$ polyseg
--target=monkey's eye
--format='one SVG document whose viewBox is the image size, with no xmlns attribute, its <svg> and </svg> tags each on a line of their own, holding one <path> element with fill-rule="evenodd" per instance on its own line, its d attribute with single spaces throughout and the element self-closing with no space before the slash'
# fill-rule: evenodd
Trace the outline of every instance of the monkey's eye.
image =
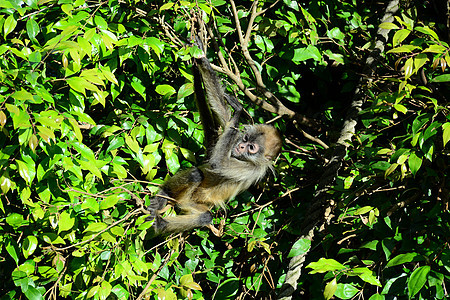
<svg viewBox="0 0 450 300">
<path fill-rule="evenodd" d="M 254 154 L 258 152 L 259 148 L 260 147 L 256 144 L 248 144 L 248 151 L 250 154 Z"/>
</svg>

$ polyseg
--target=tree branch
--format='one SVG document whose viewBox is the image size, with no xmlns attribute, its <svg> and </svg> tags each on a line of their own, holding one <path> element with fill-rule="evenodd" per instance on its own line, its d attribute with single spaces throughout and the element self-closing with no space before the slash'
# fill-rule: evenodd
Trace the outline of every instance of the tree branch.
<svg viewBox="0 0 450 300">
<path fill-rule="evenodd" d="M 306 217 L 301 226 L 302 234 L 299 239 L 308 239 L 312 240 L 314 237 L 314 227 L 322 228 L 330 222 L 333 215 L 332 213 L 336 204 L 334 200 L 329 198 L 328 192 L 336 178 L 344 157 L 345 157 L 349 144 L 356 131 L 356 127 L 358 120 L 358 113 L 361 109 L 365 99 L 365 94 L 362 88 L 370 83 L 376 68 L 375 60 L 384 50 L 384 46 L 387 41 L 389 30 L 379 28 L 377 32 L 377 38 L 374 49 L 366 59 L 365 67 L 363 73 L 368 76 L 361 76 L 345 121 L 341 130 L 341 133 L 334 150 L 332 157 L 329 162 L 325 167 L 325 171 L 319 180 L 318 187 L 314 196 L 315 200 L 306 214 Z M 286 300 L 292 299 L 292 295 L 296 289 L 298 280 L 300 276 L 306 256 L 310 251 L 308 251 L 291 259 L 285 281 L 278 294 L 278 299 Z M 388 4 L 380 23 L 393 20 L 393 16 L 399 8 L 399 0 L 391 0 Z"/>
</svg>

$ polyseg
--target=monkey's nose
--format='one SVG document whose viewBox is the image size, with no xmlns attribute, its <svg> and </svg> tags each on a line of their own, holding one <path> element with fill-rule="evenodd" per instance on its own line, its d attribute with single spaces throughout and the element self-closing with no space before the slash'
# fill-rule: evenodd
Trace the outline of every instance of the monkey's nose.
<svg viewBox="0 0 450 300">
<path fill-rule="evenodd" d="M 246 145 L 244 143 L 240 143 L 236 146 L 235 151 L 238 153 L 236 154 L 241 154 L 245 151 Z"/>
</svg>

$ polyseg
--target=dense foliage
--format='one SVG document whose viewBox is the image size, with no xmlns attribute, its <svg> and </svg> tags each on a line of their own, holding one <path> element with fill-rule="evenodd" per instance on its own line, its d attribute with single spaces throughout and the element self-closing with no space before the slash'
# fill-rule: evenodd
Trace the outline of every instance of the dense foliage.
<svg viewBox="0 0 450 300">
<path fill-rule="evenodd" d="M 87 298 L 102 299 L 274 299 L 285 280 L 290 258 L 305 253 L 306 261 L 293 297 L 308 299 L 445 299 L 450 285 L 449 165 L 450 115 L 449 92 L 450 72 L 448 4 L 443 1 L 402 1 L 393 21 L 380 23 L 387 3 L 351 0 L 294 1 L 173 1 L 0 0 L 0 190 L 0 299 Z M 286 142 L 276 164 L 276 174 L 229 202 L 227 211 L 216 209 L 214 223 L 224 231 L 219 238 L 206 228 L 168 237 L 149 236 L 145 208 L 161 182 L 178 170 L 202 163 L 205 158 L 204 138 L 193 96 L 191 32 L 200 18 L 210 30 L 209 35 L 219 40 L 220 56 L 211 44 L 207 55 L 224 74 L 223 79 L 230 92 L 238 95 L 247 110 L 246 122 L 270 122 L 282 131 Z M 357 89 L 365 91 L 359 121 L 334 184 L 326 191 L 331 200 L 312 240 L 298 239 L 305 227 L 301 224 L 314 208 L 316 191 Z M 390 30 L 383 52 L 377 58 L 375 71 L 368 79 L 365 60 L 376 42 L 378 28 Z M 282 109 L 274 110 L 278 100 L 267 99 L 271 93 L 283 104 Z M 249 38 L 244 46 L 240 33 Z"/>
</svg>

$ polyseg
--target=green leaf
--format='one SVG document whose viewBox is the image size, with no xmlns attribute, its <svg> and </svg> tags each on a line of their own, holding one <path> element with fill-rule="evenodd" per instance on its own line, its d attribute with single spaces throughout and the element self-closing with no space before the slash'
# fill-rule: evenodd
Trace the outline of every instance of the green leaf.
<svg viewBox="0 0 450 300">
<path fill-rule="evenodd" d="M 158 85 L 155 90 L 158 94 L 163 95 L 171 96 L 172 95 L 176 93 L 176 91 L 172 86 L 165 84 L 161 85 Z"/>
<path fill-rule="evenodd" d="M 69 16 L 72 17 L 72 12 L 74 8 L 73 5 L 69 4 L 64 4 L 61 6 L 61 10 Z"/>
<path fill-rule="evenodd" d="M 116 226 L 112 228 L 111 227 L 110 232 L 113 234 L 117 236 L 123 236 L 125 231 L 124 230 L 122 227 Z"/>
<path fill-rule="evenodd" d="M 187 83 L 183 85 L 182 85 L 178 91 L 177 98 L 178 99 L 184 98 L 194 93 L 194 88 L 193 83 Z"/>
<path fill-rule="evenodd" d="M 6 40 L 6 36 L 14 30 L 17 24 L 17 20 L 15 19 L 14 15 L 9 15 L 6 19 L 3 25 L 4 37 Z"/>
<path fill-rule="evenodd" d="M 16 242 L 8 239 L 8 240 L 5 247 L 8 253 L 13 259 L 16 263 L 17 266 L 19 262 L 19 256 L 18 251 L 19 253 Z"/>
<path fill-rule="evenodd" d="M 390 22 L 384 22 L 379 25 L 379 28 L 391 30 L 392 29 L 399 29 L 398 25 L 395 24 Z"/>
<path fill-rule="evenodd" d="M 443 146 L 445 147 L 448 142 L 450 139 L 450 122 L 448 122 L 442 125 L 443 131 Z"/>
<path fill-rule="evenodd" d="M 100 210 L 102 210 L 110 208 L 114 206 L 119 200 L 121 196 L 119 194 L 116 194 L 109 196 L 100 202 Z"/>
<path fill-rule="evenodd" d="M 24 293 L 27 298 L 28 299 L 33 300 L 37 300 L 44 299 L 43 295 L 41 294 L 39 290 L 34 287 L 30 285 L 28 285 Z"/>
<path fill-rule="evenodd" d="M 158 9 L 161 11 L 170 9 L 174 4 L 175 3 L 169 2 L 164 4 Z"/>
<path fill-rule="evenodd" d="M 199 284 L 194 281 L 193 278 L 192 274 L 184 274 L 180 279 L 180 284 L 184 287 L 191 289 L 198 290 L 202 290 Z"/>
<path fill-rule="evenodd" d="M 89 223 L 88 227 L 82 232 L 84 233 L 88 232 L 92 232 L 94 233 L 99 232 L 107 228 L 107 225 L 105 223 L 99 222 L 91 222 L 93 223 Z"/>
<path fill-rule="evenodd" d="M 119 299 L 129 299 L 129 293 L 125 287 L 124 288 L 121 284 L 117 284 L 113 287 L 112 291 L 117 297 Z"/>
<path fill-rule="evenodd" d="M 413 252 L 409 252 L 411 253 L 400 254 L 391 259 L 386 265 L 386 268 L 392 267 L 398 265 L 411 262 L 414 261 L 415 258 L 420 257 L 417 253 Z"/>
<path fill-rule="evenodd" d="M 101 288 L 98 293 L 99 297 L 100 300 L 106 300 L 110 294 L 112 289 L 112 287 L 110 283 L 106 281 L 102 281 L 101 285 Z"/>
<path fill-rule="evenodd" d="M 22 251 L 26 259 L 32 254 L 33 254 L 35 250 L 36 250 L 38 245 L 38 241 L 36 237 L 31 235 L 28 235 L 24 240 L 22 246 Z"/>
<path fill-rule="evenodd" d="M 83 160 L 84 159 L 76 159 L 76 160 L 84 170 L 88 170 L 89 171 L 94 175 L 98 177 L 99 179 L 103 180 L 102 175 L 100 170 L 95 164 L 95 162 Z"/>
<path fill-rule="evenodd" d="M 333 259 L 330 259 L 320 258 L 319 261 L 310 263 L 307 267 L 312 269 L 314 270 L 309 273 L 311 274 L 320 273 L 324 273 L 330 271 L 338 271 L 346 268 L 345 266 Z"/>
<path fill-rule="evenodd" d="M 395 32 L 393 39 L 393 45 L 394 47 L 400 44 L 403 40 L 407 38 L 411 32 L 411 30 L 405 29 L 401 29 Z"/>
<path fill-rule="evenodd" d="M 25 224 L 26 224 L 24 219 L 22 215 L 17 213 L 10 213 L 6 218 L 6 223 L 14 228 L 17 228 Z"/>
<path fill-rule="evenodd" d="M 77 139 L 80 144 L 81 142 L 83 137 L 78 123 L 75 119 L 71 118 L 69 118 L 67 119 L 70 124 Z"/>
<path fill-rule="evenodd" d="M 159 57 L 164 50 L 164 43 L 159 40 L 158 38 L 154 37 L 150 37 L 145 40 L 145 41 L 154 51 L 157 55 Z"/>
<path fill-rule="evenodd" d="M 5 173 L 4 172 L 0 178 L 0 187 L 4 194 L 5 192 L 5 194 L 14 186 L 14 182 L 12 181 L 11 180 L 6 172 Z M 3 209 L 2 209 L 3 211 L 5 210 Z"/>
<path fill-rule="evenodd" d="M 415 70 L 414 67 L 414 60 L 411 56 L 405 63 L 404 68 L 405 79 L 407 79 L 412 75 L 413 75 Z M 406 108 L 402 107 L 404 108 L 404 111 L 400 110 L 401 112 L 406 113 Z M 398 111 L 398 109 L 394 105 L 394 109 L 395 107 Z M 397 104 L 395 105 L 399 105 L 401 104 Z"/>
<path fill-rule="evenodd" d="M 395 169 L 400 165 L 396 163 L 392 163 L 394 164 L 391 164 L 387 170 L 385 172 L 385 178 L 393 172 L 395 171 Z"/>
<path fill-rule="evenodd" d="M 131 85 L 136 92 L 138 92 L 138 94 L 142 96 L 143 99 L 146 99 L 146 89 L 144 85 L 143 85 L 141 80 L 136 77 L 133 77 L 131 84 Z"/>
<path fill-rule="evenodd" d="M 108 23 L 98 14 L 96 14 L 94 18 L 94 21 L 96 25 L 99 29 L 106 30 L 108 29 Z"/>
<path fill-rule="evenodd" d="M 66 79 L 66 81 L 72 89 L 83 94 L 85 97 L 86 95 L 85 89 L 88 84 L 88 83 L 84 78 L 76 77 L 72 78 L 70 78 Z"/>
<path fill-rule="evenodd" d="M 14 129 L 23 128 L 27 128 L 31 127 L 30 118 L 30 117 L 27 112 L 23 110 L 18 108 L 17 106 L 6 103 L 5 106 L 12 116 L 13 121 Z"/>
<path fill-rule="evenodd" d="M 103 75 L 107 80 L 116 85 L 119 85 L 118 81 L 114 75 L 111 71 L 109 67 L 106 66 L 101 68 L 101 71 Z"/>
<path fill-rule="evenodd" d="M 292 59 L 293 62 L 298 63 L 309 59 L 313 59 L 316 61 L 321 61 L 322 57 L 317 47 L 310 45 L 309 45 L 305 48 L 299 48 L 294 50 L 294 56 Z"/>
<path fill-rule="evenodd" d="M 435 44 L 431 45 L 430 46 L 421 52 L 426 53 L 433 53 L 442 54 L 446 52 L 447 50 L 444 46 Z"/>
<path fill-rule="evenodd" d="M 125 135 L 125 142 L 130 149 L 131 150 L 135 153 L 140 153 L 140 147 L 137 141 L 132 137 L 128 135 Z"/>
<path fill-rule="evenodd" d="M 339 283 L 338 285 L 337 283 L 337 288 L 335 294 L 338 298 L 343 299 L 350 299 L 356 295 L 359 291 L 356 287 L 351 284 L 346 283 L 346 284 Z"/>
<path fill-rule="evenodd" d="M 288 255 L 288 258 L 304 254 L 310 249 L 311 245 L 311 240 L 304 238 L 303 239 L 299 239 L 295 242 L 290 251 Z"/>
<path fill-rule="evenodd" d="M 363 207 L 362 207 L 356 210 L 353 214 L 356 215 L 362 215 L 367 213 L 372 210 L 373 210 L 373 207 L 371 206 L 365 206 Z"/>
<path fill-rule="evenodd" d="M 39 34 L 40 30 L 38 23 L 33 19 L 29 18 L 26 24 L 26 28 L 27 34 L 30 39 L 30 40 L 35 41 L 36 35 Z"/>
<path fill-rule="evenodd" d="M 449 82 L 450 80 L 450 74 L 442 74 L 437 76 L 430 80 L 432 81 L 429 82 Z"/>
<path fill-rule="evenodd" d="M 87 296 L 86 297 L 87 299 L 92 298 L 97 294 L 100 289 L 100 286 L 98 285 L 96 285 L 94 286 L 89 289 L 88 290 Z"/>
<path fill-rule="evenodd" d="M 327 300 L 331 299 L 334 295 L 337 289 L 337 282 L 336 278 L 333 278 L 331 281 L 326 284 L 323 295 L 325 296 L 323 297 Z"/>
<path fill-rule="evenodd" d="M 437 129 L 443 125 L 439 122 L 433 122 L 433 123 L 429 125 L 425 131 L 423 136 L 424 140 L 428 140 L 431 137 L 437 134 L 438 132 L 438 130 Z"/>
<path fill-rule="evenodd" d="M 419 158 L 416 154 L 415 152 L 414 152 L 409 155 L 408 164 L 412 174 L 415 176 L 417 172 L 420 168 L 422 164 L 422 158 Z"/>
<path fill-rule="evenodd" d="M 412 45 L 403 45 L 392 49 L 386 52 L 389 53 L 409 53 L 416 49 L 420 49 L 420 47 Z"/>
<path fill-rule="evenodd" d="M 423 26 L 425 27 L 415 27 L 414 30 L 421 32 L 430 36 L 434 38 L 434 39 L 439 41 L 439 38 L 437 34 L 431 29 L 427 26 Z"/>
<path fill-rule="evenodd" d="M 37 135 L 32 134 L 29 141 L 29 146 L 33 153 L 35 153 L 36 148 L 38 144 L 38 140 L 36 136 Z"/>
<path fill-rule="evenodd" d="M 81 208 L 85 210 L 89 209 L 90 210 L 94 213 L 98 213 L 100 209 L 99 206 L 99 204 L 96 199 L 92 198 L 88 198 L 84 200 L 81 206 Z"/>
<path fill-rule="evenodd" d="M 362 273 L 358 275 L 362 280 L 372 285 L 378 286 L 380 287 L 382 286 L 380 281 L 375 277 L 369 269 L 365 268 L 360 268 L 362 269 L 366 269 L 367 271 Z"/>
<path fill-rule="evenodd" d="M 71 230 L 75 223 L 75 218 L 71 217 L 70 213 L 66 211 L 63 211 L 60 216 L 58 224 L 59 229 L 58 230 L 58 234 L 61 232 Z"/>
<path fill-rule="evenodd" d="M 18 160 L 16 160 L 16 164 L 17 164 L 20 176 L 25 180 L 27 184 L 31 184 L 31 183 L 34 178 L 34 176 L 30 170 L 25 162 Z"/>
<path fill-rule="evenodd" d="M 6 115 L 3 110 L 0 110 L 0 129 L 3 128 L 6 123 L 7 119 Z"/>
<path fill-rule="evenodd" d="M 422 266 L 413 271 L 408 281 L 408 295 L 410 299 L 416 295 L 422 288 L 425 284 L 427 280 L 427 276 L 430 271 L 431 267 L 429 266 Z"/>
<path fill-rule="evenodd" d="M 341 40 L 344 40 L 345 38 L 345 34 L 337 27 L 335 27 L 328 31 L 327 32 L 327 36 L 330 38 Z"/>
<path fill-rule="evenodd" d="M 95 163 L 96 159 L 93 151 L 85 145 L 82 143 L 77 142 L 73 142 L 72 145 L 75 150 L 80 154 L 82 158 L 89 160 L 91 163 Z"/>
<path fill-rule="evenodd" d="M 415 72 L 419 72 L 417 71 L 429 60 L 426 54 L 421 53 L 414 57 L 414 64 Z"/>
</svg>

